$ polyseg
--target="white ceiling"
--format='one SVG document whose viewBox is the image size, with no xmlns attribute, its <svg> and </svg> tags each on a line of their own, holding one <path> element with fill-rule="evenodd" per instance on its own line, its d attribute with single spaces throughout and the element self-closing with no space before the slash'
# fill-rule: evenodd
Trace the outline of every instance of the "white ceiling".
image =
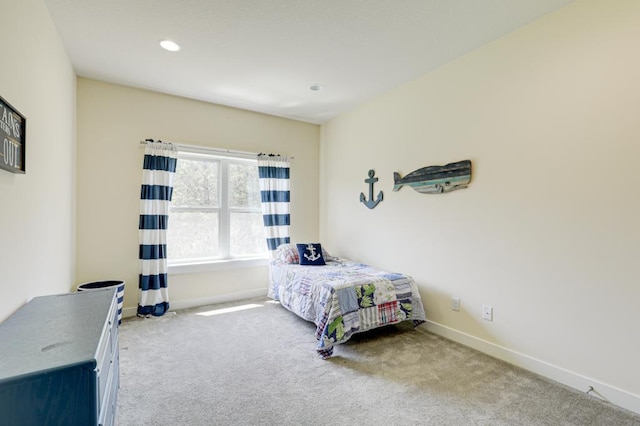
<svg viewBox="0 0 640 426">
<path fill-rule="evenodd" d="M 44 0 L 79 76 L 147 89 L 314 123 L 322 123 L 370 99 L 417 77 L 573 1 L 569 0 Z M 181 50 L 173 53 L 160 49 L 158 42 L 169 38 L 182 46 Z M 315 92 L 308 88 L 314 84 L 322 84 L 326 89 Z"/>
</svg>

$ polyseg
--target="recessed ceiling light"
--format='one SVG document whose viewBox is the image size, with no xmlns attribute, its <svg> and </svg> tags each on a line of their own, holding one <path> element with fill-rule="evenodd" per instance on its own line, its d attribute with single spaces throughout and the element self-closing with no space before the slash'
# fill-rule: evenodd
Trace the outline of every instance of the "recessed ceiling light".
<svg viewBox="0 0 640 426">
<path fill-rule="evenodd" d="M 173 52 L 180 50 L 180 46 L 176 43 L 170 40 L 164 40 L 160 42 L 160 46 L 166 50 Z"/>
<path fill-rule="evenodd" d="M 313 91 L 322 91 L 324 88 L 325 87 L 321 84 L 314 84 L 310 86 L 309 89 Z"/>
</svg>

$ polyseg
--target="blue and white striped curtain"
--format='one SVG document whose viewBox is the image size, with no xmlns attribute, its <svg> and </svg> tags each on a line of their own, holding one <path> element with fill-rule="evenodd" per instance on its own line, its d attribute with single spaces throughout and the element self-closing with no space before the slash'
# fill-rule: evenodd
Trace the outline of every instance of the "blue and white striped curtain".
<svg viewBox="0 0 640 426">
<path fill-rule="evenodd" d="M 139 230 L 139 257 L 140 261 L 139 288 L 139 301 L 137 311 L 138 316 L 162 316 L 169 308 L 167 273 L 167 257 L 166 240 L 169 215 L 169 205 L 171 200 L 173 188 L 173 178 L 175 173 L 177 161 L 177 150 L 172 144 L 147 140 L 143 168 L 143 174 L 141 192 Z"/>
<path fill-rule="evenodd" d="M 290 160 L 286 157 L 269 154 L 258 154 L 259 182 L 261 194 L 261 204 L 268 249 L 273 257 L 275 251 L 279 245 L 290 242 L 289 230 L 290 222 L 290 188 L 289 184 L 290 168 Z"/>
</svg>

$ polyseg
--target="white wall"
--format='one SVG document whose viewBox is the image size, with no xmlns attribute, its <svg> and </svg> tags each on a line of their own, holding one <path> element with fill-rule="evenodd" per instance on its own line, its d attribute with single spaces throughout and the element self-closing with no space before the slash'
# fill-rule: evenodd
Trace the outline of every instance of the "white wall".
<svg viewBox="0 0 640 426">
<path fill-rule="evenodd" d="M 414 275 L 423 295 L 431 329 L 586 391 L 590 384 L 605 398 L 640 413 L 640 380 L 639 355 L 640 293 L 640 194 L 637 162 L 640 155 L 640 3 L 635 0 L 581 0 L 321 126 L 321 240 L 332 253 Z M 467 159 L 473 160 L 473 176 L 470 188 L 442 195 L 419 194 L 408 187 L 392 193 L 394 170 L 406 175 L 418 168 Z M 384 190 L 384 201 L 371 211 L 358 202 L 360 192 L 367 194 L 367 170 L 374 169 L 380 179 L 374 191 Z M 481 320 L 481 305 L 493 305 L 495 317 L 493 323 Z M 451 296 L 461 297 L 462 312 L 450 310 Z"/>
<path fill-rule="evenodd" d="M 2 57 L 0 69 L 0 95 L 26 117 L 26 174 L 14 174 L 0 169 L 0 322 L 33 297 L 70 291 L 73 282 L 75 264 L 75 223 L 75 74 L 46 8 L 42 0 L 22 0 L 3 3 L 0 36 L 2 43 Z"/>
<path fill-rule="evenodd" d="M 293 156 L 291 190 L 292 237 L 301 240 L 318 240 L 318 226 L 319 126 L 117 85 L 80 78 L 78 82 L 78 138 L 77 161 L 78 187 L 77 232 L 77 282 L 113 279 L 126 280 L 124 305 L 126 312 L 135 312 L 138 294 L 138 235 L 139 201 L 144 150 L 138 142 L 147 138 L 192 145 L 209 146 L 242 151 L 277 153 Z M 267 266 L 243 269 L 226 269 L 213 272 L 169 276 L 170 305 L 176 307 L 223 300 L 244 295 L 266 294 L 268 283 Z"/>
</svg>

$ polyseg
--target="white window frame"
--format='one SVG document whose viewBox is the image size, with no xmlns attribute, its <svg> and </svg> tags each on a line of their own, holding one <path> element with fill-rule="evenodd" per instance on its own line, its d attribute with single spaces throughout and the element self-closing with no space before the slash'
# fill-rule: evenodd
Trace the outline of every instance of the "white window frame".
<svg viewBox="0 0 640 426">
<path fill-rule="evenodd" d="M 230 218 L 232 212 L 261 212 L 260 208 L 232 208 L 228 206 L 229 190 L 229 164 L 258 164 L 255 155 L 235 152 L 225 152 L 220 150 L 186 146 L 178 146 L 178 166 L 181 158 L 217 162 L 220 168 L 219 190 L 219 207 L 195 207 L 179 208 L 171 206 L 169 216 L 174 211 L 217 211 L 219 215 L 219 256 L 214 259 L 187 259 L 179 261 L 168 259 L 168 273 L 173 274 L 180 274 L 204 272 L 215 270 L 235 268 L 242 268 L 267 265 L 269 259 L 269 255 L 266 249 L 266 240 L 264 254 L 258 256 L 254 255 L 231 257 L 230 252 Z M 169 227 L 172 222 L 169 218 Z"/>
</svg>

